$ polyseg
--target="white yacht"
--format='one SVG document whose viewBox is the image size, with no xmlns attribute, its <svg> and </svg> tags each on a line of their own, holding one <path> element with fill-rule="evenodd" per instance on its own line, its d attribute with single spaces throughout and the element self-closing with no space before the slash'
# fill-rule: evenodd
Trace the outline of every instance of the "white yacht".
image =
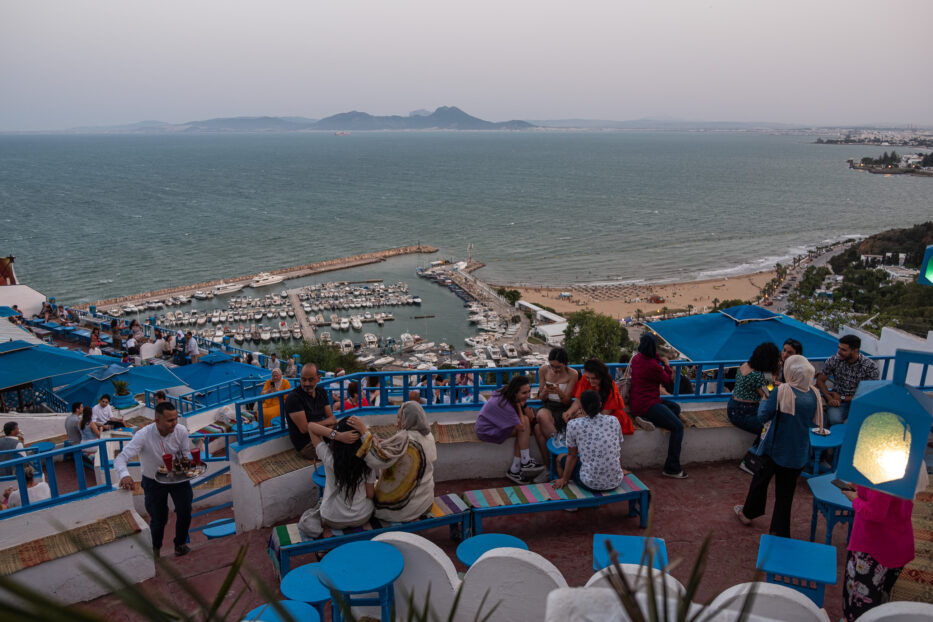
<svg viewBox="0 0 933 622">
<path fill-rule="evenodd" d="M 222 295 L 229 294 L 237 292 L 241 290 L 246 286 L 242 283 L 224 283 L 222 280 L 221 283 L 214 287 L 212 291 L 216 295 Z"/>
<path fill-rule="evenodd" d="M 353 342 L 349 339 L 344 339 L 339 343 L 340 350 L 342 354 L 348 354 L 353 352 L 354 346 Z"/>
<path fill-rule="evenodd" d="M 348 318 L 342 318 L 340 319 L 339 328 L 340 330 L 345 331 L 349 330 L 350 326 L 350 322 Z"/>
<path fill-rule="evenodd" d="M 362 322 L 360 316 L 355 315 L 350 317 L 350 323 L 353 329 L 358 331 L 362 329 Z"/>
<path fill-rule="evenodd" d="M 271 332 L 268 326 L 260 325 L 260 337 L 261 341 L 268 342 L 271 338 Z"/>
<path fill-rule="evenodd" d="M 394 359 L 392 356 L 385 356 L 374 361 L 373 364 L 378 367 L 384 366 L 392 363 Z"/>
<path fill-rule="evenodd" d="M 378 346 L 378 338 L 372 333 L 364 333 L 364 341 L 367 347 L 373 348 Z"/>
<path fill-rule="evenodd" d="M 255 278 L 253 278 L 249 285 L 252 288 L 263 287 L 280 283 L 284 281 L 284 277 L 276 275 L 272 275 L 266 272 L 263 272 L 258 274 Z"/>
</svg>

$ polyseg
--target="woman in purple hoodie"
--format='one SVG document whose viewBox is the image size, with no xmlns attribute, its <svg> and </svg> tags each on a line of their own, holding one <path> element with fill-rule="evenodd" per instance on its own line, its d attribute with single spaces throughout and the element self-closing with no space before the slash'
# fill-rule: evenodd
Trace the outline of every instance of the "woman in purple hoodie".
<svg viewBox="0 0 933 622">
<path fill-rule="evenodd" d="M 529 483 L 545 469 L 530 456 L 530 439 L 535 413 L 526 403 L 532 393 L 529 377 L 517 374 L 505 387 L 494 393 L 479 412 L 475 425 L 476 436 L 482 441 L 501 444 L 510 438 L 515 438 L 513 463 L 507 473 L 507 477 L 518 484 Z M 539 427 L 534 432 L 541 434 Z"/>
</svg>

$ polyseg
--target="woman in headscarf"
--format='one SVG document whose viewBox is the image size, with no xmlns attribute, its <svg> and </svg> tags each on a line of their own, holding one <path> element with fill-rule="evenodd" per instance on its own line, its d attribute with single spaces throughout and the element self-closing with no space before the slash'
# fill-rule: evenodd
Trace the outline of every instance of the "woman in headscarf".
<svg viewBox="0 0 933 622">
<path fill-rule="evenodd" d="M 857 619 L 868 610 L 888 601 L 892 589 L 904 566 L 914 558 L 915 552 L 912 518 L 913 501 L 900 498 L 867 487 L 857 486 L 855 491 L 843 491 L 844 495 L 853 503 L 854 519 L 849 541 L 843 586 L 843 609 L 844 619 L 849 622 Z M 930 484 L 926 466 L 922 463 L 915 494 L 925 491 Z"/>
<path fill-rule="evenodd" d="M 291 385 L 288 380 L 284 379 L 281 369 L 277 368 L 272 371 L 271 377 L 264 383 L 261 394 L 267 394 L 292 389 Z M 273 419 L 279 416 L 280 412 L 280 402 L 279 398 L 271 398 L 263 401 L 262 404 L 264 427 L 269 427 Z"/>
<path fill-rule="evenodd" d="M 433 472 L 437 456 L 435 440 L 429 426 L 425 412 L 418 402 L 408 401 L 399 408 L 397 419 L 398 431 L 386 440 L 374 436 L 360 417 L 355 416 L 349 417 L 349 424 L 361 434 L 362 445 L 356 454 L 365 460 L 369 467 L 381 472 L 375 488 L 374 505 L 374 516 L 380 520 L 392 522 L 404 522 L 418 519 L 430 509 L 434 501 L 434 489 Z"/>
<path fill-rule="evenodd" d="M 744 505 L 736 505 L 733 509 L 739 521 L 749 526 L 753 519 L 765 513 L 768 488 L 772 477 L 776 480 L 775 501 L 770 527 L 770 534 L 790 538 L 790 520 L 793 498 L 798 478 L 809 457 L 810 447 L 809 436 L 811 427 L 822 425 L 823 414 L 820 394 L 813 384 L 815 370 L 803 356 L 794 355 L 787 358 L 784 364 L 785 381 L 764 400 L 759 407 L 758 418 L 762 424 L 769 424 L 765 429 L 759 448 L 763 463 L 760 469 L 753 477 Z"/>
</svg>

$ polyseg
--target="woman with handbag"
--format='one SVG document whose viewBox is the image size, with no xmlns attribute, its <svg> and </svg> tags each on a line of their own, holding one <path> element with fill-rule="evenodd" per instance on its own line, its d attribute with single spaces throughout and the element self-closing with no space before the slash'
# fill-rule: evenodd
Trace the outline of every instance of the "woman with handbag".
<svg viewBox="0 0 933 622">
<path fill-rule="evenodd" d="M 771 479 L 775 479 L 775 501 L 769 533 L 783 537 L 790 537 L 790 517 L 797 480 L 809 457 L 810 448 L 809 437 L 811 427 L 822 425 L 823 414 L 821 398 L 813 384 L 815 369 L 803 356 L 793 355 L 786 360 L 784 366 L 785 383 L 781 385 L 764 400 L 759 407 L 758 418 L 762 424 L 770 423 L 764 433 L 759 449 L 760 464 L 753 464 L 755 472 L 744 504 L 734 506 L 734 514 L 743 525 L 751 525 L 754 519 L 765 514 L 767 494 Z"/>
<path fill-rule="evenodd" d="M 737 370 L 733 392 L 727 404 L 727 415 L 731 423 L 739 428 L 755 435 L 754 444 L 750 451 L 755 452 L 759 443 L 762 425 L 758 418 L 759 405 L 769 394 L 768 385 L 780 373 L 781 353 L 773 342 L 765 342 L 756 347 L 748 361 L 744 362 Z M 744 459 L 738 467 L 745 471 L 754 474 Z"/>
</svg>

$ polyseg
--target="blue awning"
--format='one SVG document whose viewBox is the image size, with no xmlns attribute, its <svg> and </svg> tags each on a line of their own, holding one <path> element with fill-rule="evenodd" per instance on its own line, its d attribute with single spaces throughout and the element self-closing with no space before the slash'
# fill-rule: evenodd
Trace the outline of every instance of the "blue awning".
<svg viewBox="0 0 933 622">
<path fill-rule="evenodd" d="M 838 338 L 794 319 L 753 305 L 742 305 L 717 312 L 648 323 L 648 327 L 681 353 L 685 357 L 693 361 L 745 361 L 759 344 L 771 341 L 780 348 L 787 338 L 797 339 L 804 347 L 804 356 L 811 358 L 825 358 L 837 352 Z"/>
<path fill-rule="evenodd" d="M 221 353 L 211 353 L 202 358 L 198 363 L 181 366 L 173 369 L 174 373 L 193 389 L 200 389 L 235 380 L 250 379 L 268 379 L 271 375 L 271 371 L 248 364 L 233 361 L 232 357 Z"/>
<path fill-rule="evenodd" d="M 52 378 L 76 372 L 87 371 L 104 367 L 101 363 L 88 358 L 83 353 L 41 344 L 34 344 L 24 341 L 18 340 L 0 344 L 0 390 L 48 378 Z"/>
<path fill-rule="evenodd" d="M 186 384 L 167 368 L 161 365 L 155 365 L 126 367 L 116 364 L 108 367 L 95 369 L 82 379 L 62 389 L 57 390 L 56 394 L 67 402 L 81 402 L 86 405 L 92 405 L 99 401 L 100 396 L 107 394 L 114 395 L 114 388 L 113 381 L 120 380 L 127 381 L 130 395 L 137 395 L 148 390 L 152 391 L 174 387 L 184 386 Z"/>
</svg>

